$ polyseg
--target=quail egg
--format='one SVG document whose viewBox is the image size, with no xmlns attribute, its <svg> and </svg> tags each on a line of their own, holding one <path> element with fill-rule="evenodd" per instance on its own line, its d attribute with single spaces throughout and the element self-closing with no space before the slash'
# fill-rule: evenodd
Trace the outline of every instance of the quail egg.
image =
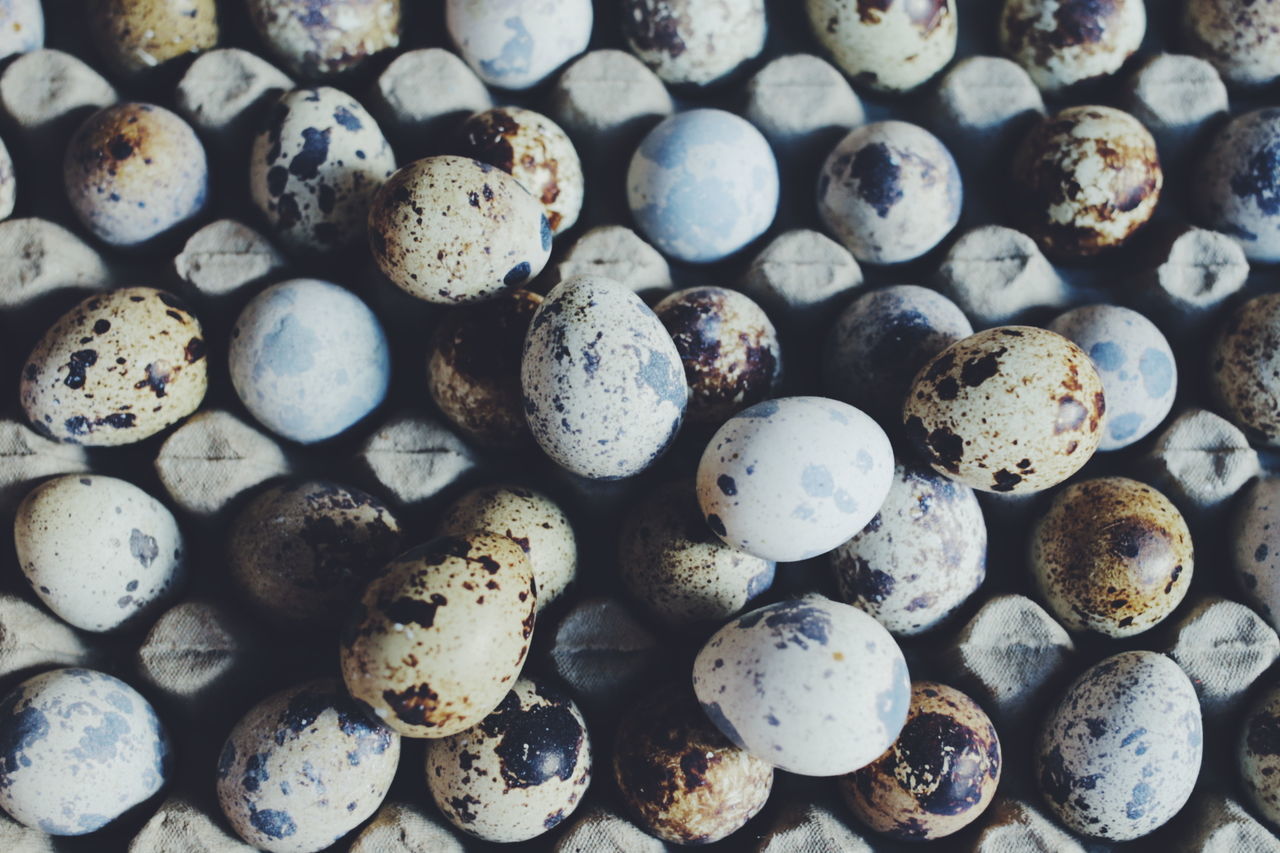
<svg viewBox="0 0 1280 853">
<path fill-rule="evenodd" d="M 401 22 L 401 0 L 257 0 L 247 0 L 250 19 L 258 35 L 267 45 L 293 72 L 306 79 L 324 79 L 351 72 L 365 65 L 377 54 L 394 49 L 399 46 Z"/>
<path fill-rule="evenodd" d="M 1193 203 L 1201 220 L 1210 227 L 1237 239 L 1249 260 L 1264 263 L 1280 262 L 1280 107 L 1269 107 L 1237 116 L 1217 132 L 1204 155 L 1192 182 Z"/>
<path fill-rule="evenodd" d="M 812 29 L 817 39 L 855 83 L 877 92 L 900 93 L 911 91 L 927 81 L 948 64 L 955 54 L 958 34 L 957 4 L 949 0 L 879 0 L 854 6 L 842 0 L 806 0 L 805 6 Z"/>
<path fill-rule="evenodd" d="M 183 56 L 211 49 L 217 45 L 220 35 L 216 0 L 97 0 L 86 5 L 88 14 L 88 32 L 107 64 L 122 74 L 130 75 L 141 73 Z"/>
<path fill-rule="evenodd" d="M 591 36 L 594 19 L 592 0 L 444 0 L 445 26 L 460 55 L 486 84 L 503 89 L 524 90 L 536 85 L 549 77 L 565 63 L 586 49 Z"/>
<path fill-rule="evenodd" d="M 1272 827 L 1280 826 L 1280 687 L 1272 687 L 1255 702 L 1245 719 L 1238 741 L 1237 760 L 1245 792 L 1255 808 Z"/>
<path fill-rule="evenodd" d="M 768 28 L 764 0 L 622 0 L 619 12 L 623 35 L 630 50 L 668 85 L 706 85 L 726 77 L 744 63 L 758 56 L 763 49 Z"/>
<path fill-rule="evenodd" d="M 1138 50 L 1146 32 L 1147 16 L 1143 0 L 1108 0 L 1102 3 L 1082 0 L 1005 0 L 999 19 L 999 39 L 1002 52 L 1025 68 L 1038 87 L 1046 93 L 1056 94 L 1076 84 L 1112 75 Z"/>
<path fill-rule="evenodd" d="M 1189 52 L 1211 62 L 1227 82 L 1242 87 L 1266 86 L 1280 78 L 1280 3 L 1249 0 L 1188 0 L 1182 7 L 1181 29 L 1184 42 Z"/>
<path fill-rule="evenodd" d="M 41 0 L 4 0 L 0 5 L 0 59 L 38 49 L 44 46 L 45 28 L 44 15 Z"/>
<path fill-rule="evenodd" d="M 1280 628 L 1280 522 L 1280 478 L 1264 477 L 1253 480 L 1245 489 L 1234 509 L 1228 541 L 1232 543 L 1231 556 L 1237 580 L 1247 602 L 1257 610 L 1273 628 Z"/>
<path fill-rule="evenodd" d="M 1243 430 L 1252 443 L 1268 446 L 1280 446 L 1280 377 L 1276 374 L 1280 365 L 1280 294 L 1266 293 L 1241 304 L 1232 312 L 1214 344 L 1211 357 L 1210 386 L 1224 413 Z"/>
</svg>

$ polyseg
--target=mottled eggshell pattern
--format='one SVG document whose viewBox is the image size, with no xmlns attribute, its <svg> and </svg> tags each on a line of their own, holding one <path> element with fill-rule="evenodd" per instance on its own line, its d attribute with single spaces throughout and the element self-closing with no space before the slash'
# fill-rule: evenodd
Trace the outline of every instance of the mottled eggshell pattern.
<svg viewBox="0 0 1280 853">
<path fill-rule="evenodd" d="M 886 434 L 869 416 L 847 404 L 820 397 L 791 397 L 761 402 L 734 416 L 715 433 L 701 456 L 696 479 L 698 500 L 708 526 L 730 546 L 764 559 L 786 562 L 804 560 L 832 550 L 870 522 L 887 495 L 893 476 L 893 452 Z"/>
<path fill-rule="evenodd" d="M 357 69 L 378 53 L 395 48 L 399 45 L 400 33 L 401 0 L 247 0 L 251 22 L 258 34 L 289 69 L 305 79 L 325 79 Z"/>
<path fill-rule="evenodd" d="M 977 819 L 992 802 L 1001 775 L 1002 763 L 1001 745 L 995 728 L 982 708 L 964 693 L 937 682 L 920 681 L 912 683 L 911 704 L 905 725 L 893 746 L 873 763 L 840 780 L 840 789 L 855 816 L 871 829 L 902 841 L 927 841 L 951 835 Z"/>
<path fill-rule="evenodd" d="M 877 515 L 860 532 L 829 555 L 841 599 L 867 612 L 896 636 L 914 636 L 938 626 L 979 588 L 986 575 L 987 525 L 973 490 L 923 467 L 897 465 L 892 485 Z"/>
<path fill-rule="evenodd" d="M 652 691 L 627 711 L 617 729 L 614 744 L 613 773 L 625 805 L 647 832 L 674 844 L 705 844 L 721 840 L 742 828 L 766 804 L 774 780 L 774 766 L 729 741 L 720 731 L 710 724 L 686 686 L 671 685 Z"/>
<path fill-rule="evenodd" d="M 88 117 L 71 138 L 63 162 L 64 187 L 74 213 L 90 232 L 107 244 L 126 247 L 140 245 L 195 217 L 205 205 L 208 183 L 208 167 L 205 151 L 193 129 L 175 113 L 151 104 L 127 102 L 105 108 Z"/>
<path fill-rule="evenodd" d="M 734 743 L 779 768 L 802 775 L 829 776 L 850 773 L 870 763 L 895 741 L 906 719 L 910 698 L 910 684 L 906 661 L 891 635 L 871 617 L 854 607 L 816 596 L 771 604 L 745 614 L 721 628 L 701 649 L 694 663 L 693 687 L 704 711 L 717 728 Z"/>
<path fill-rule="evenodd" d="M 228 559 L 231 578 L 248 600 L 261 612 L 287 626 L 337 626 L 348 613 L 353 600 L 359 596 L 368 580 L 401 550 L 401 529 L 392 511 L 379 500 L 359 490 L 327 481 L 314 480 L 272 487 L 253 499 L 237 516 L 228 530 Z"/>
<path fill-rule="evenodd" d="M 955 53 L 958 33 L 958 8 L 951 0 L 880 0 L 852 5 L 844 0 L 806 0 L 805 6 L 812 29 L 818 40 L 856 84 L 883 93 L 908 92 L 926 82 L 950 62 Z"/>
<path fill-rule="evenodd" d="M 0 58 L 35 50 L 44 46 L 45 24 L 41 0 L 3 0 L 0 4 Z"/>
<path fill-rule="evenodd" d="M 1266 293 L 1241 304 L 1233 311 L 1218 337 L 1211 355 L 1210 385 L 1222 411 L 1247 435 L 1250 443 L 1280 447 L 1280 314 L 1280 293 Z"/>
<path fill-rule="evenodd" d="M 322 679 L 286 689 L 263 700 L 239 721 L 227 739 L 218 760 L 216 788 L 221 809 L 234 830 L 254 847 L 274 853 L 310 853 L 324 849 L 371 816 L 382 802 L 400 763 L 400 735 L 368 716 L 367 710 L 345 693 L 337 679 Z"/>
<path fill-rule="evenodd" d="M 1097 838 L 1123 842 L 1146 835 L 1172 818 L 1188 800 L 1200 769 L 1202 753 L 1202 723 L 1198 699 L 1191 681 L 1171 659 L 1151 651 L 1128 651 L 1108 657 L 1077 678 L 1041 727 L 1034 773 L 1050 810 L 1071 830 Z"/>
<path fill-rule="evenodd" d="M 522 286 L 538 274 L 547 262 L 552 244 L 552 231 L 541 202 L 522 187 L 517 179 L 491 165 L 464 157 L 440 156 L 419 160 L 395 172 L 374 198 L 368 220 L 370 245 L 379 269 L 398 286 L 418 298 L 443 305 L 490 299 L 507 289 Z"/>
<path fill-rule="evenodd" d="M 138 74 L 182 56 L 211 49 L 218 44 L 219 30 L 216 0 L 99 0 L 88 4 L 88 31 L 99 52 L 111 67 L 125 75 Z"/>
<path fill-rule="evenodd" d="M 439 537 L 396 558 L 370 583 L 343 633 L 340 657 L 344 681 L 351 694 L 369 706 L 380 719 L 406 737 L 444 738 L 473 726 L 495 709 L 519 676 L 533 631 L 536 601 L 532 571 L 524 551 L 506 535 L 472 534 L 465 537 Z"/>
<path fill-rule="evenodd" d="M 1237 760 L 1244 789 L 1255 809 L 1274 827 L 1280 827 L 1280 687 L 1272 687 L 1258 698 L 1245 718 L 1237 748 Z"/>
<path fill-rule="evenodd" d="M 251 198 L 284 246 L 296 252 L 334 252 L 355 246 L 363 238 L 370 204 L 375 193 L 396 168 L 395 155 L 372 116 L 354 98 L 332 87 L 296 89 L 282 95 L 252 143 L 249 172 Z"/>
<path fill-rule="evenodd" d="M 630 50 L 668 85 L 705 85 L 724 78 L 745 62 L 759 55 L 764 46 L 768 28 L 764 0 L 624 0 L 619 4 L 622 32 Z"/>
<path fill-rule="evenodd" d="M 1055 94 L 1075 84 L 1114 74 L 1138 48 L 1145 36 L 1147 16 L 1143 0 L 1111 0 L 1102 4 L 1091 0 L 1005 0 L 999 20 L 999 39 L 1002 52 L 1022 66 L 1042 91 Z"/>
<path fill-rule="evenodd" d="M 183 540 L 175 519 L 165 506 L 129 482 L 111 477 L 71 474 L 44 482 L 23 499 L 14 522 L 14 538 L 19 564 L 33 590 L 54 613 L 73 626 L 90 631 L 108 631 L 155 615 L 167 602 L 184 577 L 182 556 Z"/>
<path fill-rule="evenodd" d="M 594 20 L 592 0 L 444 0 L 445 22 L 448 32 L 460 55 L 485 83 L 498 88 L 518 90 L 530 88 L 547 78 L 562 65 L 586 49 L 591 35 Z"/>
<path fill-rule="evenodd" d="M 852 130 L 828 155 L 817 182 L 818 213 L 827 227 L 861 263 L 890 264 L 916 259 L 940 243 L 959 221 L 963 196 L 960 172 L 954 159 L 942 142 L 922 127 L 900 121 L 881 121 Z"/>
<path fill-rule="evenodd" d="M 1184 42 L 1189 52 L 1211 62 L 1227 82 L 1243 87 L 1265 86 L 1280 77 L 1280 5 L 1272 0 L 1189 0 L 1182 7 L 1181 28 Z"/>
<path fill-rule="evenodd" d="M 776 215 L 779 196 L 778 166 L 768 142 L 749 122 L 731 113 L 715 109 L 695 109 L 666 118 L 646 135 L 630 161 L 626 179 L 628 205 L 641 231 L 661 252 L 679 260 L 700 263 L 721 260 L 746 246 L 767 230 Z"/>
<path fill-rule="evenodd" d="M 207 365 L 202 327 L 174 296 L 152 288 L 131 287 L 89 297 L 59 319 L 42 338 L 28 358 L 21 374 L 20 397 L 25 412 L 37 432 L 61 441 L 92 446 L 112 446 L 138 442 L 157 433 L 198 409 L 207 389 Z"/>
<path fill-rule="evenodd" d="M 581 476 L 596 479 L 617 479 L 631 476 L 645 469 L 666 451 L 680 429 L 689 394 L 678 351 L 660 321 L 635 293 L 614 281 L 597 277 L 575 276 L 554 287 L 535 314 L 524 347 L 521 376 L 527 420 L 536 442 L 557 464 Z"/>
<path fill-rule="evenodd" d="M 1238 581 L 1247 601 L 1274 627 L 1280 628 L 1280 524 L 1275 523 L 1280 514 L 1280 478 L 1264 477 L 1255 480 L 1244 489 L 1241 499 L 1235 506 L 1231 522 L 1232 562 Z"/>
<path fill-rule="evenodd" d="M 431 741 L 426 748 L 426 784 L 441 813 L 462 831 L 490 842 L 516 842 L 532 839 L 556 827 L 576 809 L 591 780 L 592 754 L 585 721 L 569 696 L 541 681 L 521 677 L 493 712 L 477 725 L 456 735 Z"/>
<path fill-rule="evenodd" d="M 95 831 L 155 794 L 169 781 L 172 766 L 168 736 L 150 704 L 128 684 L 102 672 L 73 668 L 48 671 L 20 683 L 0 704 L 0 742 L 6 745 L 0 759 L 0 807 L 18 822 L 54 836 L 81 835 Z"/>
<path fill-rule="evenodd" d="M 1269 107 L 1237 116 L 1218 132 L 1204 155 L 1193 183 L 1193 200 L 1199 216 L 1209 227 L 1229 235 L 1239 242 L 1250 260 L 1265 263 L 1280 262 L 1280 156 L 1280 107 Z"/>
<path fill-rule="evenodd" d="M 984 330 L 949 347 L 919 370 L 903 409 L 907 435 L 923 458 L 939 472 L 981 491 L 1030 493 L 1052 487 L 1075 473 L 1094 455 L 1102 436 L 1101 423 L 1106 407 L 1102 381 L 1087 354 L 1071 341 L 1053 332 L 1030 326 L 1005 326 Z"/>
</svg>

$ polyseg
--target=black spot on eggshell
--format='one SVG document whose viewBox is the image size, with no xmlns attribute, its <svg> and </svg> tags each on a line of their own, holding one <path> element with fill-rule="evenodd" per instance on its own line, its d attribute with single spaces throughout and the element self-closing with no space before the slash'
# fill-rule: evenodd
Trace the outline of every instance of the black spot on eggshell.
<svg viewBox="0 0 1280 853">
<path fill-rule="evenodd" d="M 72 353 L 67 368 L 67 374 L 63 382 L 69 388 L 78 389 L 82 388 L 86 381 L 86 373 L 88 368 L 97 363 L 97 353 L 93 350 L 86 349 Z"/>
<path fill-rule="evenodd" d="M 1258 713 L 1248 721 L 1246 739 L 1247 749 L 1256 756 L 1280 755 L 1280 719 L 1267 713 Z"/>
<path fill-rule="evenodd" d="M 901 170 L 888 146 L 882 142 L 875 142 L 865 146 L 856 153 L 850 168 L 850 176 L 858 181 L 858 196 L 874 209 L 881 218 L 887 217 L 891 208 L 905 196 L 900 182 Z"/>
<path fill-rule="evenodd" d="M 408 597 L 401 597 L 382 607 L 384 613 L 392 622 L 400 624 L 416 624 L 426 628 L 432 627 L 437 609 L 447 603 L 446 597 L 438 593 L 432 593 L 429 601 Z"/>
<path fill-rule="evenodd" d="M 512 691 L 481 724 L 484 734 L 500 739 L 493 750 L 500 760 L 500 771 L 507 789 L 535 787 L 557 778 L 563 781 L 569 780 L 575 772 L 584 738 L 583 730 L 573 713 L 568 698 L 557 696 L 549 702 L 522 709 L 517 695 Z"/>
<path fill-rule="evenodd" d="M 303 144 L 301 149 L 292 159 L 289 166 L 289 173 L 303 180 L 314 179 L 318 174 L 319 167 L 324 164 L 328 156 L 330 136 L 330 130 L 326 129 L 322 131 L 315 128 L 304 128 L 302 132 Z"/>
<path fill-rule="evenodd" d="M 521 262 L 510 269 L 504 277 L 503 281 L 505 286 L 512 287 L 517 286 L 528 280 L 531 272 L 531 265 L 527 262 Z"/>
</svg>

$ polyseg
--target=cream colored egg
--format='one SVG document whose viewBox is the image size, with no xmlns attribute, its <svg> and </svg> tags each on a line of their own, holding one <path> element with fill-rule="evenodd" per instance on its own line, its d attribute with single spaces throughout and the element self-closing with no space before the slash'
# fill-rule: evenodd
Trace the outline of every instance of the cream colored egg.
<svg viewBox="0 0 1280 853">
<path fill-rule="evenodd" d="M 814 35 L 855 83 L 875 91 L 889 93 L 908 92 L 923 84 L 949 63 L 955 54 L 958 31 L 958 5 L 950 0 L 880 0 L 874 3 L 851 4 L 842 0 L 806 0 L 806 10 Z"/>
<path fill-rule="evenodd" d="M 375 55 L 399 46 L 401 25 L 401 0 L 248 0 L 247 4 L 251 22 L 259 35 L 276 55 L 295 73 L 306 79 L 324 79 L 354 71 L 367 63 Z"/>
<path fill-rule="evenodd" d="M 1270 0 L 1188 0 L 1182 7 L 1182 31 L 1188 51 L 1211 62 L 1228 83 L 1245 87 L 1265 86 L 1280 78 L 1280 4 Z"/>
</svg>

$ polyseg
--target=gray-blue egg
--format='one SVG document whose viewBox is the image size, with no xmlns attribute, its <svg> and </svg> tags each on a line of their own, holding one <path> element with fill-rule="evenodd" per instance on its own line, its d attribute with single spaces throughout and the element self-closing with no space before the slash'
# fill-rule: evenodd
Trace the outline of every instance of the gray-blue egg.
<svg viewBox="0 0 1280 853">
<path fill-rule="evenodd" d="M 368 415 L 384 399 L 390 379 L 390 356 L 387 340 L 377 317 L 355 294 L 335 284 L 315 279 L 294 279 L 271 286 L 247 303 L 231 332 L 229 359 L 232 384 L 245 406 L 257 420 L 277 435 L 305 444 L 321 441 L 340 434 Z"/>
<path fill-rule="evenodd" d="M 444 6 L 446 27 L 460 55 L 486 84 L 500 88 L 518 90 L 530 88 L 548 77 L 569 60 L 586 50 L 593 29 L 593 6 L 591 0 L 446 0 Z"/>
<path fill-rule="evenodd" d="M 1234 237 L 1241 245 L 1250 260 L 1266 263 L 1280 262 L 1280 111 L 1280 107 L 1268 107 L 1238 116 L 1219 131 L 1202 159 L 1197 178 L 1191 185 L 1200 218 L 1210 227 Z"/>
<path fill-rule="evenodd" d="M 28 52 L 43 47 L 45 27 L 41 0 L 0 0 L 0 59 L 16 54 Z"/>
</svg>

